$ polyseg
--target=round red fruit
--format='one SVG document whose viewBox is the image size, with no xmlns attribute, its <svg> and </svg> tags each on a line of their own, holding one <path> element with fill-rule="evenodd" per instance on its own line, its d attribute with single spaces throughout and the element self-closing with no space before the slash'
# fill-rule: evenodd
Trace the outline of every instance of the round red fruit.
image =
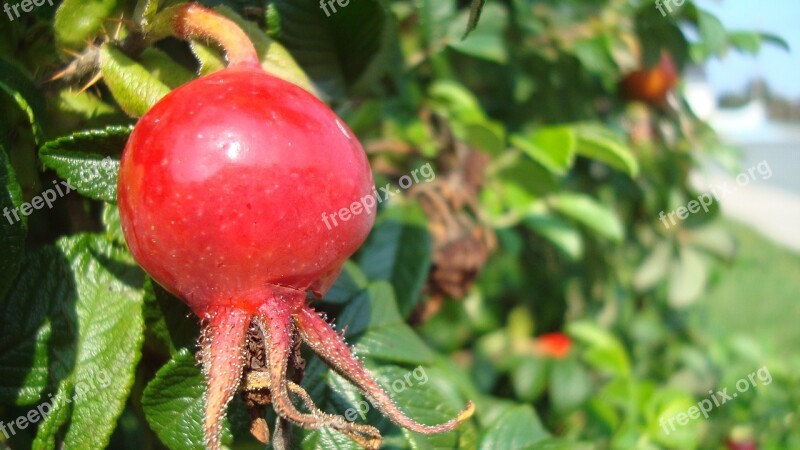
<svg viewBox="0 0 800 450">
<path fill-rule="evenodd" d="M 120 166 L 118 198 L 122 225 L 127 242 L 136 260 L 159 284 L 186 301 L 201 318 L 212 308 L 231 306 L 251 313 L 280 286 L 324 293 L 336 277 L 346 259 L 362 244 L 374 223 L 374 210 L 337 221 L 334 228 L 322 218 L 373 194 L 373 180 L 368 162 L 358 139 L 328 107 L 301 88 L 270 75 L 256 67 L 232 67 L 193 81 L 169 93 L 139 120 L 125 148 Z"/>
</svg>

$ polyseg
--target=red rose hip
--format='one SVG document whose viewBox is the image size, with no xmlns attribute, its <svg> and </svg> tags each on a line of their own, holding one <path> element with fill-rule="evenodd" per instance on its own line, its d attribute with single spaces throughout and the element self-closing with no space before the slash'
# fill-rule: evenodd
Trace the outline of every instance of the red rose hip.
<svg viewBox="0 0 800 450">
<path fill-rule="evenodd" d="M 305 90 L 264 72 L 247 37 L 229 21 L 196 4 L 181 4 L 161 13 L 177 37 L 212 37 L 227 49 L 230 67 L 185 84 L 164 97 L 137 122 L 122 156 L 118 185 L 118 201 L 124 236 L 136 260 L 154 280 L 185 301 L 204 322 L 200 343 L 203 368 L 207 381 L 205 429 L 206 447 L 220 449 L 220 427 L 227 405 L 242 383 L 254 383 L 267 390 L 277 416 L 306 428 L 331 427 L 347 435 L 366 448 L 379 448 L 381 439 L 378 429 L 319 411 L 306 392 L 287 377 L 288 365 L 301 341 L 348 381 L 354 384 L 376 408 L 402 427 L 425 434 L 451 430 L 473 413 L 472 403 L 454 419 L 437 426 L 422 425 L 407 417 L 376 383 L 334 329 L 310 307 L 306 294 L 309 289 L 321 297 L 335 280 L 347 258 L 364 242 L 373 224 L 375 202 L 362 201 L 366 209 L 331 228 L 322 218 L 374 193 L 371 170 L 359 141 L 335 113 Z M 267 369 L 256 373 L 260 380 L 242 379 L 250 329 L 262 336 Z M 303 401 L 306 413 L 293 404 L 295 398 Z"/>
</svg>

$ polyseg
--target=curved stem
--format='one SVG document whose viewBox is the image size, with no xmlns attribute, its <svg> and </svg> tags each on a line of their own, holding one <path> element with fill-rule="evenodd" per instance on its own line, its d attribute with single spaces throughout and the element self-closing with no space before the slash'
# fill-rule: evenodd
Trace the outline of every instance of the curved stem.
<svg viewBox="0 0 800 450">
<path fill-rule="evenodd" d="M 318 356 L 330 364 L 332 368 L 359 389 L 384 415 L 397 424 L 412 431 L 425 434 L 434 434 L 453 430 L 460 423 L 468 419 L 474 413 L 474 405 L 470 401 L 465 408 L 452 419 L 442 424 L 433 426 L 420 424 L 409 417 L 397 407 L 388 395 L 376 382 L 352 353 L 339 334 L 323 319 L 314 311 L 307 307 L 303 307 L 295 316 L 295 321 L 303 339 Z"/>
<path fill-rule="evenodd" d="M 241 28 L 232 21 L 209 8 L 193 3 L 186 3 L 170 7 L 157 14 L 149 31 L 146 36 L 147 42 L 154 42 L 168 36 L 174 36 L 183 40 L 200 39 L 215 42 L 225 51 L 229 66 L 259 66 L 259 61 L 256 50 L 251 41 Z"/>
</svg>

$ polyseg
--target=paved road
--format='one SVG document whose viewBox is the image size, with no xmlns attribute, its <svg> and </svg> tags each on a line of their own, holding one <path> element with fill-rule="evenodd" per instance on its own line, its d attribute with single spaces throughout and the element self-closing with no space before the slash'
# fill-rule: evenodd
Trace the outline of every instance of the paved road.
<svg viewBox="0 0 800 450">
<path fill-rule="evenodd" d="M 699 186 L 722 186 L 725 182 L 737 189 L 719 200 L 725 215 L 751 226 L 772 240 L 800 252 L 800 125 L 768 124 L 756 131 L 750 131 L 743 133 L 722 133 L 732 143 L 743 148 L 745 152 L 745 157 L 742 167 L 744 173 L 753 168 L 749 182 L 743 186 L 739 185 L 733 175 L 725 174 L 720 171 L 714 171 L 703 181 L 699 181 Z M 745 177 L 741 177 L 739 181 L 744 181 Z M 758 171 L 759 163 L 762 170 Z M 771 172 L 771 176 L 764 175 Z"/>
</svg>

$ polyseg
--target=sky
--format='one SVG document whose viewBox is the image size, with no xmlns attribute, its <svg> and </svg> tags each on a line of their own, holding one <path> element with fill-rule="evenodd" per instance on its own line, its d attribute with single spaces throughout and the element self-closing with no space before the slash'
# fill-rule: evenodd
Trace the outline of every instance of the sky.
<svg viewBox="0 0 800 450">
<path fill-rule="evenodd" d="M 733 91 L 740 91 L 755 77 L 761 76 L 766 79 L 771 89 L 789 98 L 800 99 L 800 0 L 696 0 L 695 4 L 717 16 L 728 29 L 746 31 L 764 31 L 780 36 L 789 44 L 790 53 L 773 45 L 764 46 L 757 57 L 742 54 L 736 51 L 731 51 L 722 59 L 714 59 L 706 65 L 707 77 L 716 94 Z"/>
</svg>

